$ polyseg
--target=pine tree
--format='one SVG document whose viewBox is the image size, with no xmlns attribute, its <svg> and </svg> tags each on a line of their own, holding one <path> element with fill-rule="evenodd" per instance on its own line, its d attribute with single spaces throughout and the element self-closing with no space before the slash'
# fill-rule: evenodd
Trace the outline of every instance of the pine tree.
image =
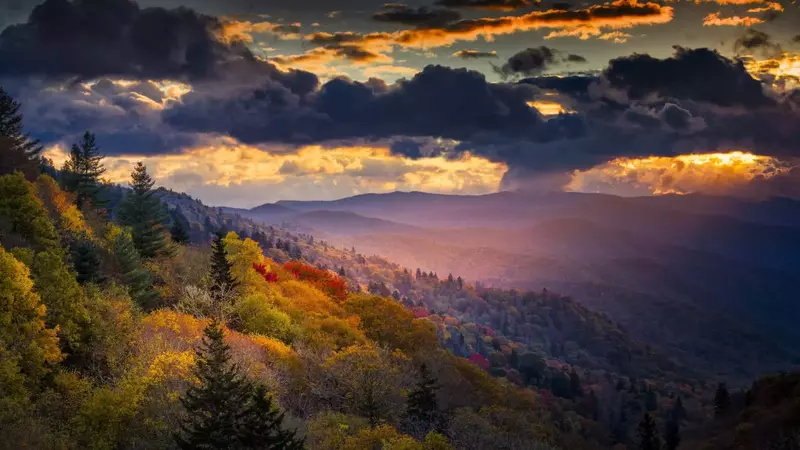
<svg viewBox="0 0 800 450">
<path fill-rule="evenodd" d="M 99 153 L 94 135 L 87 131 L 80 142 L 72 146 L 69 159 L 64 165 L 63 169 L 66 188 L 70 191 L 76 193 L 76 205 L 83 210 L 89 202 L 93 207 L 102 206 L 103 202 L 99 200 L 98 195 L 102 188 L 102 182 L 100 178 L 106 171 L 102 163 L 103 157 Z"/>
<path fill-rule="evenodd" d="M 40 171 L 42 147 L 38 140 L 34 140 L 23 132 L 22 122 L 23 118 L 20 112 L 21 104 L 15 100 L 0 87 L 0 175 L 9 174 L 19 170 L 29 179 L 35 178 Z"/>
<path fill-rule="evenodd" d="M 164 208 L 152 189 L 154 182 L 141 162 L 138 162 L 133 172 L 131 185 L 133 190 L 123 202 L 119 211 L 119 218 L 123 224 L 131 227 L 134 245 L 142 257 L 147 259 L 162 255 L 170 255 L 172 250 L 169 246 L 167 240 L 167 232 L 164 225 L 168 218 Z"/>
<path fill-rule="evenodd" d="M 98 283 L 103 281 L 103 275 L 101 271 L 101 260 L 97 246 L 91 241 L 87 239 L 82 239 L 73 243 L 71 247 L 71 257 L 77 280 L 80 284 L 93 283 Z"/>
<path fill-rule="evenodd" d="M 239 366 L 231 363 L 230 347 L 224 342 L 224 332 L 222 326 L 214 319 L 205 329 L 201 348 L 197 350 L 197 362 L 194 373 L 199 383 L 188 388 L 181 401 L 186 411 L 186 416 L 181 424 L 181 433 L 175 436 L 176 442 L 181 449 L 188 450 L 210 449 L 228 450 L 245 448 L 241 443 L 242 427 L 248 420 L 247 408 L 252 396 L 253 388 L 240 372 Z"/>
<path fill-rule="evenodd" d="M 173 241 L 178 244 L 183 245 L 189 242 L 190 238 L 182 222 L 179 218 L 175 217 L 173 221 L 172 225 L 170 229 L 170 234 Z"/>
<path fill-rule="evenodd" d="M 130 237 L 125 233 L 120 233 L 115 240 L 114 247 L 114 252 L 116 260 L 121 269 L 123 282 L 127 287 L 131 298 L 144 309 L 149 310 L 154 309 L 157 305 L 159 299 L 159 295 L 153 288 L 152 277 L 151 273 L 142 266 L 141 258 Z"/>
<path fill-rule="evenodd" d="M 661 441 L 655 422 L 649 414 L 650 413 L 646 413 L 637 428 L 637 432 L 639 440 L 639 450 L 661 450 L 662 446 Z"/>
<path fill-rule="evenodd" d="M 286 430 L 282 428 L 284 416 L 272 403 L 272 399 L 264 385 L 258 384 L 253 388 L 250 399 L 244 414 L 244 418 L 240 433 L 240 441 L 245 449 L 282 450 L 298 450 L 304 448 L 303 439 L 296 437 L 296 433 L 291 430 Z"/>
<path fill-rule="evenodd" d="M 680 433 L 680 427 L 677 419 L 673 416 L 667 421 L 665 429 L 664 438 L 664 450 L 676 450 L 680 444 L 681 440 Z"/>
<path fill-rule="evenodd" d="M 227 258 L 226 246 L 222 232 L 216 235 L 212 245 L 211 268 L 210 274 L 212 280 L 211 293 L 219 300 L 222 293 L 231 291 L 238 287 L 238 283 L 234 278 L 232 274 L 232 264 Z"/>
<path fill-rule="evenodd" d="M 428 431 L 432 428 L 438 428 L 442 425 L 439 422 L 440 417 L 437 400 L 436 392 L 438 388 L 437 382 L 435 378 L 431 373 L 426 364 L 423 363 L 420 367 L 419 378 L 415 386 L 408 394 L 407 407 L 407 415 L 412 422 L 426 426 Z"/>
<path fill-rule="evenodd" d="M 719 383 L 715 395 L 714 402 L 714 406 L 715 416 L 718 417 L 725 414 L 730 407 L 730 396 L 725 383 Z"/>
</svg>

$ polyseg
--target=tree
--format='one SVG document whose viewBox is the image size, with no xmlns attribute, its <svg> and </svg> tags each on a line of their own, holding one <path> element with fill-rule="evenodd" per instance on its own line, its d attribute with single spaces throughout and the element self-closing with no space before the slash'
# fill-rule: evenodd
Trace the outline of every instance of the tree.
<svg viewBox="0 0 800 450">
<path fill-rule="evenodd" d="M 248 417 L 247 410 L 252 407 L 253 388 L 241 373 L 239 367 L 231 362 L 231 349 L 224 341 L 224 332 L 222 327 L 215 319 L 205 329 L 201 347 L 196 351 L 197 363 L 193 372 L 199 383 L 190 386 L 180 400 L 187 413 L 180 426 L 182 432 L 174 436 L 179 448 L 186 450 L 211 449 L 227 450 L 244 448 L 241 441 L 244 426 L 253 416 Z"/>
<path fill-rule="evenodd" d="M 172 239 L 175 243 L 183 245 L 189 242 L 190 238 L 182 222 L 176 218 L 175 218 L 170 229 L 170 234 Z"/>
<path fill-rule="evenodd" d="M 131 174 L 132 179 L 131 186 L 133 190 L 123 202 L 119 211 L 120 222 L 131 227 L 132 239 L 135 246 L 141 257 L 148 259 L 161 255 L 171 255 L 171 250 L 167 243 L 165 223 L 169 219 L 159 199 L 155 197 L 152 189 L 154 182 L 147 172 L 146 167 L 139 161 Z"/>
<path fill-rule="evenodd" d="M 229 292 L 237 287 L 239 283 L 233 278 L 232 271 L 233 264 L 227 257 L 225 237 L 221 232 L 216 235 L 212 246 L 211 267 L 210 274 L 212 283 L 211 290 L 213 296 L 219 301 L 220 295 L 224 292 Z"/>
<path fill-rule="evenodd" d="M 41 303 L 39 295 L 34 292 L 28 268 L 0 245 L 0 429 L 6 419 L 13 419 L 16 407 L 25 405 L 28 400 L 28 394 L 61 358 L 56 330 L 46 328 L 44 318 L 46 308 Z"/>
<path fill-rule="evenodd" d="M 296 437 L 296 433 L 291 430 L 284 430 L 282 427 L 284 416 L 273 404 L 272 399 L 264 385 L 258 384 L 252 390 L 251 397 L 244 412 L 244 418 L 240 434 L 240 441 L 244 449 L 285 450 L 299 450 L 304 448 L 304 440 Z"/>
<path fill-rule="evenodd" d="M 681 440 L 680 431 L 680 427 L 677 419 L 673 415 L 667 422 L 665 427 L 664 440 L 664 450 L 676 450 L 680 444 Z"/>
<path fill-rule="evenodd" d="M 90 239 L 81 239 L 74 242 L 71 246 L 71 257 L 77 280 L 80 284 L 93 283 L 97 283 L 102 281 L 104 277 L 101 271 L 101 260 L 97 246 Z"/>
<path fill-rule="evenodd" d="M 440 428 L 438 406 L 436 392 L 438 388 L 437 381 L 424 362 L 420 367 L 419 379 L 414 387 L 408 394 L 407 407 L 407 415 L 411 421 L 424 427 L 426 433 L 433 428 Z"/>
<path fill-rule="evenodd" d="M 649 413 L 646 413 L 637 427 L 637 432 L 639 440 L 638 450 L 661 450 L 662 446 L 661 441 L 655 422 L 652 418 Z"/>
<path fill-rule="evenodd" d="M 83 210 L 88 203 L 96 207 L 103 204 L 97 197 L 102 187 L 101 175 L 107 170 L 102 165 L 103 156 L 99 153 L 94 135 L 86 130 L 80 143 L 72 144 L 69 160 L 65 162 L 63 169 L 66 189 L 76 193 L 76 205 Z"/>
<path fill-rule="evenodd" d="M 730 397 L 727 387 L 725 383 L 719 383 L 715 394 L 714 401 L 714 406 L 715 416 L 718 417 L 724 415 L 729 409 L 731 404 Z"/>
<path fill-rule="evenodd" d="M 42 147 L 38 140 L 34 140 L 23 132 L 22 123 L 23 117 L 20 112 L 21 104 L 15 100 L 0 87 L 0 175 L 9 174 L 19 170 L 29 179 L 35 178 L 40 171 Z"/>
<path fill-rule="evenodd" d="M 130 237 L 127 233 L 123 232 L 116 237 L 114 244 L 114 254 L 117 262 L 121 270 L 123 283 L 127 286 L 129 294 L 134 301 L 147 311 L 155 308 L 159 299 L 159 294 L 153 289 L 152 274 L 142 266 L 141 258 Z"/>
</svg>

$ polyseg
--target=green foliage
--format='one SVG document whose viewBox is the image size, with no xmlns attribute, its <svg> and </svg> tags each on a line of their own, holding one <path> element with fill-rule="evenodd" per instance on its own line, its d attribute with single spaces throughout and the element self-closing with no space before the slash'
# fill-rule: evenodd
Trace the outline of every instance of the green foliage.
<svg viewBox="0 0 800 450">
<path fill-rule="evenodd" d="M 93 241 L 84 238 L 74 241 L 70 247 L 71 258 L 76 274 L 76 279 L 80 284 L 93 283 L 98 283 L 104 281 L 104 275 L 101 270 L 102 261 L 99 248 Z"/>
<path fill-rule="evenodd" d="M 411 421 L 424 427 L 426 433 L 432 429 L 440 429 L 442 424 L 436 394 L 438 387 L 437 382 L 425 363 L 420 366 L 419 378 L 415 386 L 408 394 L 407 407 L 407 415 Z"/>
<path fill-rule="evenodd" d="M 38 252 L 31 260 L 31 270 L 35 288 L 46 308 L 45 322 L 49 328 L 57 329 L 61 342 L 63 350 L 68 353 L 76 352 L 82 345 L 82 330 L 88 321 L 88 313 L 85 307 L 83 293 L 74 275 L 65 264 L 61 255 L 52 250 Z"/>
<path fill-rule="evenodd" d="M 295 328 L 289 315 L 270 304 L 265 295 L 261 294 L 250 294 L 236 302 L 235 307 L 238 323 L 245 332 L 259 334 L 276 338 L 287 343 L 291 343 L 297 333 Z"/>
<path fill-rule="evenodd" d="M 118 214 L 121 223 L 131 228 L 132 239 L 135 247 L 143 259 L 149 259 L 161 255 L 170 255 L 172 251 L 167 240 L 167 231 L 165 225 L 168 219 L 165 209 L 158 197 L 154 196 L 153 186 L 154 182 L 148 173 L 145 166 L 139 161 L 131 175 L 132 179 L 131 183 L 132 191 L 122 203 Z"/>
<path fill-rule="evenodd" d="M 0 246 L 0 430 L 6 425 L 28 404 L 30 393 L 38 388 L 43 377 L 51 371 L 55 363 L 60 362 L 61 356 L 55 331 L 46 327 L 44 317 L 46 308 L 42 305 L 39 297 L 34 291 L 28 268 Z"/>
<path fill-rule="evenodd" d="M 39 173 L 41 161 L 40 156 L 42 149 L 39 141 L 31 139 L 23 130 L 22 122 L 23 118 L 20 112 L 21 104 L 13 99 L 7 92 L 0 87 L 0 175 L 10 174 L 16 171 L 20 171 L 31 180 Z"/>
<path fill-rule="evenodd" d="M 227 255 L 225 239 L 222 233 L 218 233 L 215 237 L 212 245 L 211 268 L 210 272 L 212 283 L 211 289 L 213 294 L 220 295 L 227 290 L 232 290 L 238 287 L 238 282 L 233 278 L 232 271 L 233 264 L 229 260 Z"/>
<path fill-rule="evenodd" d="M 102 182 L 101 177 L 105 172 L 102 162 L 103 156 L 99 154 L 94 134 L 87 131 L 82 135 L 82 140 L 71 147 L 70 157 L 65 163 L 62 170 L 66 189 L 76 194 L 76 204 L 78 208 L 83 209 L 90 204 L 95 207 L 104 205 L 98 196 L 102 188 Z"/>
<path fill-rule="evenodd" d="M 422 351 L 437 347 L 437 339 L 432 327 L 428 322 L 415 320 L 410 312 L 401 305 L 385 297 L 361 295 L 354 295 L 344 305 L 347 311 L 360 317 L 362 328 L 368 337 L 382 344 L 408 352 Z"/>
<path fill-rule="evenodd" d="M 117 235 L 114 242 L 114 254 L 120 269 L 123 283 L 127 286 L 129 294 L 134 301 L 145 310 L 149 310 L 156 307 L 159 299 L 159 295 L 153 288 L 152 274 L 143 266 L 140 256 L 130 236 L 127 233 L 123 232 Z"/>
<path fill-rule="evenodd" d="M 170 229 L 170 235 L 172 239 L 175 243 L 183 245 L 188 243 L 190 241 L 190 237 L 187 231 L 184 222 L 176 218 L 175 218 Z"/>
<path fill-rule="evenodd" d="M 242 427 L 240 441 L 243 449 L 288 450 L 299 450 L 304 448 L 304 440 L 297 438 L 294 431 L 282 429 L 284 415 L 273 404 L 272 398 L 263 384 L 257 384 L 252 391 L 250 400 L 244 412 L 244 423 Z"/>
<path fill-rule="evenodd" d="M 175 436 L 178 446 L 183 449 L 245 449 L 292 450 L 302 448 L 302 441 L 295 438 L 294 433 L 282 429 L 283 415 L 273 407 L 271 399 L 263 386 L 254 386 L 244 378 L 238 366 L 231 362 L 231 349 L 224 341 L 224 331 L 218 322 L 213 321 L 205 329 L 201 348 L 197 352 L 197 363 L 194 374 L 199 384 L 190 386 L 181 400 L 187 414 L 181 425 L 182 433 Z"/>
<path fill-rule="evenodd" d="M 59 248 L 59 240 L 55 228 L 49 219 L 45 208 L 40 199 L 36 197 L 33 185 L 24 178 L 22 174 L 18 173 L 0 177 L 0 239 L 7 247 L 25 245 L 40 249 Z"/>
</svg>

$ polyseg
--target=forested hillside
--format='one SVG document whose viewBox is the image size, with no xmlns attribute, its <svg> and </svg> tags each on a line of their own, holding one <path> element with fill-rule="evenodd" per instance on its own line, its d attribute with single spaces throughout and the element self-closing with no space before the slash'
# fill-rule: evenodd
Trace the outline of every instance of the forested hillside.
<svg viewBox="0 0 800 450">
<path fill-rule="evenodd" d="M 682 435 L 706 437 L 705 427 L 720 405 L 718 384 L 706 373 L 680 365 L 632 337 L 618 324 L 555 292 L 488 289 L 453 276 L 402 267 L 379 257 L 366 257 L 353 248 L 341 249 L 306 234 L 260 224 L 222 209 L 207 207 L 185 195 L 157 188 L 142 162 L 131 166 L 130 188 L 105 184 L 102 153 L 90 132 L 72 147 L 68 162 L 58 169 L 39 157 L 39 144 L 23 133 L 13 100 L 3 96 L 2 141 L 0 168 L 0 448 L 5 449 L 389 449 L 564 449 L 643 448 L 657 441 L 674 450 Z"/>
</svg>

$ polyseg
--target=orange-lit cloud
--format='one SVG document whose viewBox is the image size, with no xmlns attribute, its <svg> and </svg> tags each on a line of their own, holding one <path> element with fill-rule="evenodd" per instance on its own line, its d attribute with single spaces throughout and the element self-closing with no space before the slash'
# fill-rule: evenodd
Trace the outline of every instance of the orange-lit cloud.
<svg viewBox="0 0 800 450">
<path fill-rule="evenodd" d="M 753 8 L 750 9 L 746 12 L 753 13 L 759 13 L 773 11 L 780 12 L 784 11 L 784 7 L 780 3 L 776 2 L 766 2 L 765 6 Z"/>
<path fill-rule="evenodd" d="M 800 88 L 800 54 L 794 53 L 784 53 L 774 58 L 764 59 L 758 60 L 751 57 L 743 58 L 746 69 L 755 77 L 771 83 L 773 87 L 779 90 L 788 90 Z"/>
<path fill-rule="evenodd" d="M 306 36 L 306 41 L 319 47 L 295 58 L 327 56 L 349 58 L 347 53 L 336 53 L 342 49 L 358 49 L 365 54 L 375 55 L 389 53 L 394 46 L 424 50 L 451 45 L 463 41 L 474 41 L 481 38 L 489 42 L 499 36 L 541 29 L 555 30 L 547 38 L 570 36 L 586 39 L 596 37 L 621 42 L 631 36 L 618 31 L 641 25 L 665 24 L 673 19 L 673 8 L 652 2 L 640 2 L 636 0 L 617 0 L 612 2 L 575 10 L 554 9 L 542 11 L 536 11 L 517 16 L 488 17 L 462 20 L 444 26 L 404 30 L 393 32 L 376 32 L 363 34 L 349 31 L 336 33 L 318 32 Z"/>
<path fill-rule="evenodd" d="M 538 112 L 544 116 L 552 116 L 560 114 L 568 113 L 572 112 L 561 104 L 557 102 L 545 100 L 527 101 L 528 106 L 535 108 Z"/>
<path fill-rule="evenodd" d="M 789 171 L 788 167 L 773 158 L 740 151 L 731 151 L 723 153 L 691 154 L 672 157 L 619 158 L 584 171 L 575 171 L 565 190 L 585 192 L 601 192 L 627 195 L 660 194 L 683 194 L 697 192 L 723 194 L 733 192 L 752 182 L 768 179 Z"/>
<path fill-rule="evenodd" d="M 759 24 L 764 22 L 764 20 L 756 17 L 752 17 L 744 16 L 745 17 L 738 16 L 722 17 L 720 12 L 715 12 L 704 17 L 703 24 L 705 26 L 744 26 L 749 27 L 755 24 Z"/>
<path fill-rule="evenodd" d="M 146 164 L 158 185 L 190 193 L 210 202 L 236 198 L 240 206 L 252 206 L 269 201 L 291 198 L 335 198 L 362 193 L 401 190 L 418 190 L 430 192 L 478 194 L 497 191 L 508 166 L 465 153 L 456 158 L 448 158 L 441 156 L 412 159 L 390 153 L 389 147 L 373 146 L 326 148 L 316 145 L 303 147 L 294 151 L 279 149 L 272 151 L 242 144 L 230 138 L 219 138 L 205 146 L 187 149 L 178 154 L 108 156 L 104 162 L 107 169 L 105 176 L 114 183 L 127 183 L 133 164 L 140 160 Z M 67 157 L 66 149 L 57 146 L 47 149 L 46 155 L 59 167 Z"/>
<path fill-rule="evenodd" d="M 301 27 L 301 23 L 285 24 L 281 24 L 265 21 L 259 22 L 243 21 L 227 18 L 223 18 L 219 29 L 217 31 L 217 39 L 228 44 L 238 41 L 240 42 L 251 43 L 254 41 L 253 34 L 259 34 L 270 33 L 278 36 L 283 40 L 297 40 L 301 38 L 300 31 Z"/>
</svg>

